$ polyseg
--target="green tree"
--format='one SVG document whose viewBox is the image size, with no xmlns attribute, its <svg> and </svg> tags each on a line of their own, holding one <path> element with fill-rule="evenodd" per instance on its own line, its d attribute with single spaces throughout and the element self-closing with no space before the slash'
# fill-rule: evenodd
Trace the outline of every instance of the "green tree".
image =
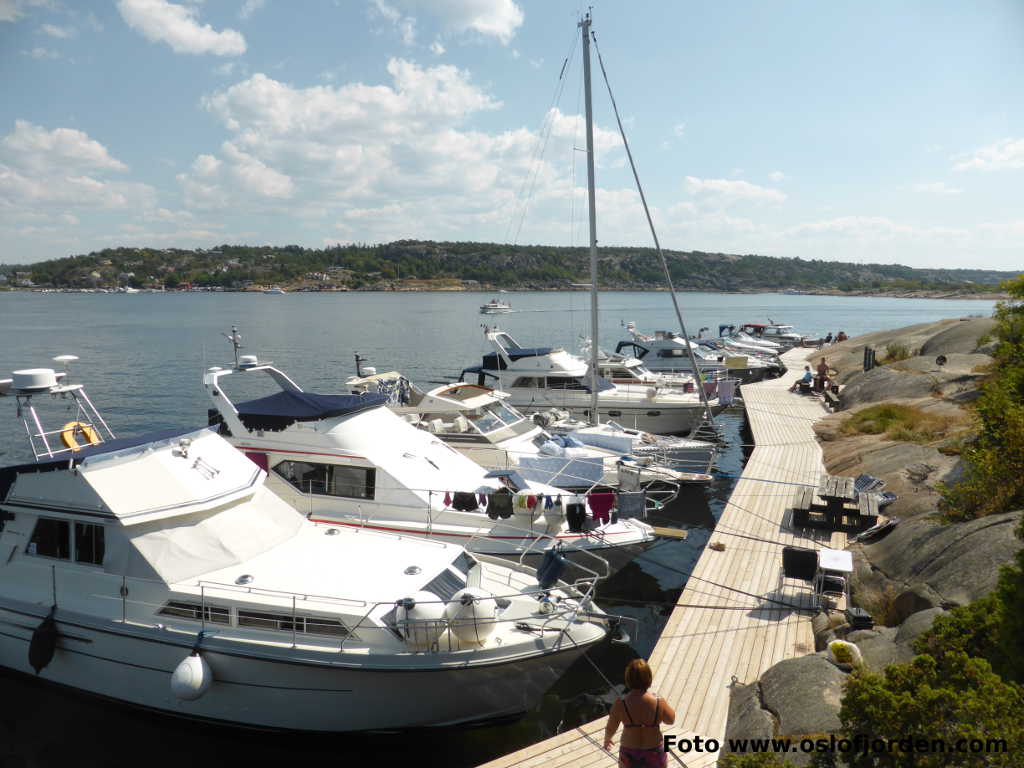
<svg viewBox="0 0 1024 768">
<path fill-rule="evenodd" d="M 960 651 L 949 651 L 941 666 L 928 654 L 917 656 L 911 663 L 888 666 L 883 675 L 856 673 L 847 680 L 840 715 L 845 737 L 852 738 L 861 733 L 869 739 L 942 741 L 948 748 L 960 743 L 969 745 L 972 740 L 1001 739 L 1006 741 L 1006 751 L 1001 753 L 895 751 L 882 754 L 870 752 L 847 755 L 846 761 L 855 768 L 890 766 L 897 768 L 942 768 L 946 766 L 1024 766 L 1024 691 L 1018 686 L 1003 682 L 984 659 L 972 658 Z"/>
<path fill-rule="evenodd" d="M 975 442 L 961 453 L 967 466 L 963 479 L 955 485 L 941 488 L 944 515 L 953 520 L 968 519 L 1024 507 L 1024 274 L 1001 285 L 1010 296 L 1011 300 L 998 303 L 995 315 L 997 325 L 994 334 L 998 342 L 994 354 L 993 373 L 983 384 L 975 408 L 978 424 L 978 434 Z"/>
</svg>

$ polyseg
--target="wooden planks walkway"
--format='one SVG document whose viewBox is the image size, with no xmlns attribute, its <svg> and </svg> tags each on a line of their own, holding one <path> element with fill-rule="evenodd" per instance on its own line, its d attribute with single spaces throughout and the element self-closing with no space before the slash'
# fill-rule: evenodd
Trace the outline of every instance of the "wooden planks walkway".
<svg viewBox="0 0 1024 768">
<path fill-rule="evenodd" d="M 789 371 L 783 378 L 742 387 L 742 395 L 756 445 L 710 540 L 726 545 L 723 552 L 705 548 L 649 660 L 655 672 L 654 690 L 675 706 L 677 723 L 665 731 L 681 738 L 724 739 L 731 684 L 750 682 L 778 661 L 814 651 L 809 611 L 799 611 L 764 598 L 810 607 L 811 599 L 808 589 L 780 581 L 781 550 L 784 545 L 844 548 L 845 534 L 822 532 L 796 533 L 789 529 L 790 508 L 796 483 L 817 487 L 822 470 L 821 451 L 811 427 L 826 414 L 819 398 L 787 392 L 813 350 L 795 349 L 783 357 Z M 601 718 L 485 764 L 487 768 L 543 768 L 616 766 L 618 757 L 601 749 L 606 718 Z M 680 754 L 688 768 L 714 765 L 718 754 Z"/>
</svg>

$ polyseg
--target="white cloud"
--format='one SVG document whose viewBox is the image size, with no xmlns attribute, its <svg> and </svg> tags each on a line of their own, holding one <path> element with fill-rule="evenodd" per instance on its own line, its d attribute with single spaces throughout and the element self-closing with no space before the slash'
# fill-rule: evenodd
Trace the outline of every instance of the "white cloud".
<svg viewBox="0 0 1024 768">
<path fill-rule="evenodd" d="M 77 29 L 73 27 L 62 27 L 47 23 L 41 25 L 39 28 L 40 33 L 45 34 L 58 39 L 72 39 L 77 37 L 78 33 Z"/>
<path fill-rule="evenodd" d="M 25 9 L 29 7 L 37 7 L 50 5 L 51 0 L 0 0 L 0 22 L 17 22 L 26 14 Z"/>
<path fill-rule="evenodd" d="M 7 222 L 34 220 L 41 215 L 66 224 L 79 220 L 71 210 L 147 208 L 155 198 L 154 190 L 146 185 L 103 178 L 107 173 L 122 173 L 128 170 L 126 165 L 110 155 L 106 148 L 83 132 L 67 128 L 47 129 L 19 119 L 12 133 L 0 138 L 0 210 Z"/>
<path fill-rule="evenodd" d="M 955 170 L 1000 170 L 1024 168 L 1024 139 L 1005 139 L 968 153 L 962 153 L 953 157 Z"/>
<path fill-rule="evenodd" d="M 948 197 L 960 195 L 962 193 L 962 189 L 948 186 L 945 182 L 933 182 L 929 183 L 920 183 L 915 185 L 914 188 L 917 191 L 941 197 Z"/>
<path fill-rule="evenodd" d="M 783 181 L 787 176 L 782 172 L 777 170 L 769 173 L 769 179 L 777 183 Z"/>
<path fill-rule="evenodd" d="M 257 11 L 266 6 L 266 0 L 245 0 L 240 9 L 238 15 L 240 19 L 247 20 Z"/>
<path fill-rule="evenodd" d="M 685 190 L 701 204 L 716 205 L 728 205 L 738 203 L 751 203 L 760 204 L 785 202 L 787 195 L 779 190 L 760 186 L 741 180 L 717 179 L 704 179 L 688 176 L 685 179 Z"/>
<path fill-rule="evenodd" d="M 55 51 L 42 47 L 35 47 L 28 50 L 22 50 L 21 54 L 39 60 L 55 60 L 61 58 L 60 54 Z"/>
<path fill-rule="evenodd" d="M 505 46 L 512 40 L 524 19 L 523 11 L 514 0 L 392 0 L 388 6 L 392 14 L 391 21 L 395 21 L 395 16 L 401 16 L 401 10 L 409 14 L 423 12 L 430 14 L 438 19 L 448 34 L 474 33 L 483 37 L 496 39 Z M 378 7 L 386 5 L 382 0 L 373 0 Z"/>
<path fill-rule="evenodd" d="M 195 54 L 211 54 L 223 56 L 242 55 L 246 49 L 245 37 L 231 28 L 218 32 L 209 25 L 200 25 L 197 19 L 199 9 L 175 4 L 162 0 L 118 0 L 117 8 L 125 22 L 152 42 L 166 42 L 176 53 Z"/>
<path fill-rule="evenodd" d="M 128 169 L 124 163 L 110 156 L 106 148 L 83 132 L 74 129 L 60 128 L 49 131 L 24 120 L 16 120 L 14 132 L 0 139 L 0 154 L 12 165 L 34 171 L 57 167 L 67 170 L 104 170 L 123 171 Z"/>
<path fill-rule="evenodd" d="M 430 48 L 431 52 L 438 56 L 443 55 L 446 51 L 444 46 L 439 39 L 436 39 L 431 43 Z"/>
<path fill-rule="evenodd" d="M 373 7 L 379 15 L 396 27 L 404 44 L 409 45 L 414 44 L 416 37 L 416 20 L 414 16 L 403 15 L 399 9 L 383 0 L 373 0 Z"/>
<path fill-rule="evenodd" d="M 674 136 L 678 138 L 682 138 L 685 134 L 686 128 L 687 127 L 685 122 L 681 122 L 676 124 L 673 128 L 673 132 Z"/>
</svg>

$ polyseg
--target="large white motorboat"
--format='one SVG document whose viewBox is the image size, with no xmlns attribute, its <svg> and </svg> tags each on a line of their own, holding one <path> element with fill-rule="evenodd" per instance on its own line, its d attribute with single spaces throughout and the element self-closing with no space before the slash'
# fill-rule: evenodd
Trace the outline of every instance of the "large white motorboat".
<svg viewBox="0 0 1024 768">
<path fill-rule="evenodd" d="M 37 460 L 0 470 L 0 543 L 4 576 L 0 590 L 0 665 L 21 673 L 161 713 L 228 725 L 293 731 L 332 732 L 443 726 L 505 718 L 530 708 L 577 657 L 608 634 L 610 619 L 591 602 L 600 574 L 549 551 L 539 570 L 485 555 L 472 555 L 456 544 L 312 523 L 265 487 L 266 473 L 209 428 L 116 439 L 81 388 L 50 368 L 18 371 L 0 386 L 15 397 Z M 52 402 L 73 419 L 47 432 L 37 410 Z M 567 568 L 581 576 L 570 583 Z"/>
<path fill-rule="evenodd" d="M 777 324 L 769 320 L 769 323 L 751 322 L 745 323 L 740 326 L 740 331 L 755 339 L 774 343 L 783 351 L 802 345 L 807 336 L 797 333 L 792 325 Z"/>
<path fill-rule="evenodd" d="M 493 299 L 480 307 L 480 314 L 506 314 L 513 311 L 510 303 L 508 302 L 496 299 Z"/>
<path fill-rule="evenodd" d="M 507 402 L 509 394 L 476 384 L 461 382 L 441 385 L 425 392 L 396 371 L 377 373 L 371 369 L 365 375 L 348 378 L 346 385 L 355 393 L 384 393 L 388 399 L 388 407 L 411 424 L 435 435 L 482 466 L 492 469 L 515 469 L 524 478 L 565 489 L 586 492 L 598 486 L 619 487 L 628 473 L 630 486 L 638 473 L 641 486 L 657 485 L 658 502 L 665 503 L 676 496 L 679 482 L 692 481 L 686 474 L 663 463 L 653 456 L 633 456 L 618 443 L 617 450 L 566 438 L 566 433 L 553 435 Z"/>
<path fill-rule="evenodd" d="M 771 365 L 757 357 L 732 353 L 725 350 L 710 349 L 694 340 L 689 340 L 671 331 L 655 331 L 654 336 L 639 333 L 631 321 L 627 326 L 631 339 L 620 341 L 616 347 L 616 353 L 627 353 L 643 362 L 654 373 L 683 373 L 692 375 L 694 362 L 699 366 L 701 375 L 706 377 L 723 376 L 733 377 L 745 383 L 763 380 L 773 370 Z"/>
<path fill-rule="evenodd" d="M 622 515 L 580 515 L 580 504 L 598 504 L 512 471 L 488 471 L 429 432 L 414 427 L 387 408 L 387 396 L 378 393 L 322 395 L 304 391 L 282 371 L 243 354 L 232 368 L 210 368 L 204 375 L 203 384 L 212 401 L 211 418 L 234 445 L 269 473 L 268 486 L 312 520 L 463 543 L 473 551 L 512 555 L 535 547 L 539 535 L 549 548 L 566 541 L 586 550 L 643 543 L 653 537 L 652 527 L 622 511 Z M 235 403 L 224 390 L 225 384 L 239 389 L 257 384 L 254 379 L 276 391 L 265 397 Z M 630 497 L 631 515 L 644 513 Z M 233 330 L 231 338 L 237 346 L 237 332 Z"/>
<path fill-rule="evenodd" d="M 477 384 L 496 388 L 509 393 L 511 404 L 529 413 L 556 408 L 565 409 L 578 418 L 589 418 L 592 405 L 591 381 L 596 378 L 598 411 L 600 416 L 637 429 L 666 434 L 689 432 L 703 421 L 706 407 L 697 393 L 662 392 L 655 386 L 618 386 L 598 376 L 593 377 L 585 360 L 560 348 L 523 348 L 507 333 L 498 328 L 487 328 L 484 335 L 493 344 L 495 352 L 483 356 L 482 365 L 463 369 L 460 382 L 475 377 Z M 714 398 L 709 403 L 713 412 L 720 412 L 723 407 Z"/>
</svg>

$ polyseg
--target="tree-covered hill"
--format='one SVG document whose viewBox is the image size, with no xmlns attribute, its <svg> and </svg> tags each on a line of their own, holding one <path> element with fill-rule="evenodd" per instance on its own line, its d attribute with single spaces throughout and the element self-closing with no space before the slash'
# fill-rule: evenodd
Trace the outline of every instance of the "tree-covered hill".
<svg viewBox="0 0 1024 768">
<path fill-rule="evenodd" d="M 406 241 L 377 245 L 352 245 L 313 249 L 292 245 L 282 247 L 225 245 L 210 249 L 115 248 L 28 265 L 0 265 L 1 284 L 11 287 L 78 288 L 219 286 L 228 289 L 275 285 L 294 288 L 383 289 L 401 287 L 470 287 L 518 289 L 565 289 L 570 283 L 589 282 L 588 250 L 583 248 L 462 242 Z M 734 291 L 796 290 L 800 291 L 973 293 L 991 291 L 1016 273 L 969 269 L 917 269 L 899 265 L 862 264 L 718 253 L 667 251 L 672 278 L 679 290 Z M 605 247 L 600 250 L 599 284 L 605 289 L 657 289 L 665 287 L 660 262 L 651 248 Z"/>
</svg>

